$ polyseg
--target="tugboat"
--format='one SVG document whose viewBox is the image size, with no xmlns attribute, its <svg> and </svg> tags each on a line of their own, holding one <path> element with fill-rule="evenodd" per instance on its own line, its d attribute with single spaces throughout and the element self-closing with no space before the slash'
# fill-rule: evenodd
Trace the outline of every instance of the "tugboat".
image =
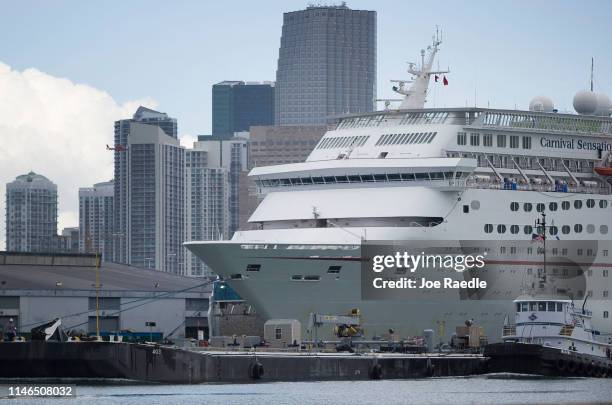
<svg viewBox="0 0 612 405">
<path fill-rule="evenodd" d="M 514 300 L 515 312 L 514 324 L 506 323 L 503 329 L 502 343 L 490 344 L 485 348 L 484 355 L 489 358 L 488 365 L 489 372 L 497 372 L 531 374 L 549 376 L 565 376 L 612 377 L 612 344 L 596 340 L 599 334 L 591 325 L 591 312 L 586 309 L 587 297 L 580 308 L 576 307 L 572 299 L 560 298 L 558 294 L 547 292 L 551 285 L 546 282 L 546 267 L 544 258 L 544 271 L 537 272 L 539 281 L 534 289 Z M 546 226 L 545 214 L 535 223 L 544 233 L 539 240 L 545 241 Z"/>
</svg>

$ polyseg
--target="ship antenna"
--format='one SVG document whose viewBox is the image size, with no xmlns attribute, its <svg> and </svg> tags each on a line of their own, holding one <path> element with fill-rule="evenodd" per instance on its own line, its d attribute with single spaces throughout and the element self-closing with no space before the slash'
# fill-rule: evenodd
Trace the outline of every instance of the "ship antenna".
<svg viewBox="0 0 612 405">
<path fill-rule="evenodd" d="M 590 89 L 592 93 L 594 89 L 593 81 L 594 63 L 594 59 L 592 56 L 591 65 L 591 72 Z"/>
</svg>

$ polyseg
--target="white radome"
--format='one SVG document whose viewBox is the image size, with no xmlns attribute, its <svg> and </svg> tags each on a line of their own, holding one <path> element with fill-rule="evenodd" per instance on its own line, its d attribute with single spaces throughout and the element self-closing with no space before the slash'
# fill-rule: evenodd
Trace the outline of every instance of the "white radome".
<svg viewBox="0 0 612 405">
<path fill-rule="evenodd" d="M 532 99 L 529 105 L 529 110 L 536 112 L 552 112 L 554 108 L 554 104 L 551 98 L 544 96 L 537 96 Z"/>
<path fill-rule="evenodd" d="M 575 110 L 578 114 L 587 115 L 592 115 L 597 111 L 598 107 L 598 99 L 596 94 L 590 91 L 586 90 L 582 90 L 577 92 L 573 100 L 573 106 Z"/>
</svg>

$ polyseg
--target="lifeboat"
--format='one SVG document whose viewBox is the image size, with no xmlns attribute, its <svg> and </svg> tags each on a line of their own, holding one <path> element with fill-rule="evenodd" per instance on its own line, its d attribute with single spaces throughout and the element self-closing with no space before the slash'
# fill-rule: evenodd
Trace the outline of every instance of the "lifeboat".
<svg viewBox="0 0 612 405">
<path fill-rule="evenodd" d="M 606 167 L 595 167 L 594 170 L 596 173 L 602 176 L 612 176 L 612 167 L 608 166 Z"/>
</svg>

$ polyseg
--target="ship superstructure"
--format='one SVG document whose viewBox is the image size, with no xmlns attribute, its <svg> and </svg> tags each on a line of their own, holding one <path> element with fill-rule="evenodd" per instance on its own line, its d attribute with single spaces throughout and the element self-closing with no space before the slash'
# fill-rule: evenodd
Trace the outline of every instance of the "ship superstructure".
<svg viewBox="0 0 612 405">
<path fill-rule="evenodd" d="M 553 225 L 549 230 L 551 237 L 569 240 L 599 240 L 598 249 L 580 253 L 594 263 L 588 270 L 584 290 L 574 291 L 576 298 L 590 294 L 593 317 L 602 330 L 612 331 L 607 294 L 612 289 L 609 229 L 612 225 L 612 199 L 609 178 L 596 172 L 612 151 L 612 119 L 608 116 L 563 114 L 554 112 L 546 97 L 535 100 L 530 111 L 475 108 L 423 108 L 431 73 L 431 69 L 440 41 L 436 38 L 419 70 L 411 66 L 414 82 L 406 96 L 401 108 L 341 117 L 319 142 L 305 162 L 252 169 L 250 174 L 265 198 L 249 220 L 252 229 L 236 232 L 231 241 L 190 242 L 186 245 L 266 317 L 299 319 L 304 326 L 310 313 L 345 313 L 352 308 L 360 308 L 366 333 L 382 333 L 392 327 L 404 336 L 417 334 L 441 322 L 451 327 L 473 317 L 492 335 L 496 335 L 521 288 L 519 273 L 538 270 L 538 252 L 501 250 L 507 261 L 500 269 L 507 278 L 506 289 L 489 291 L 490 301 L 459 300 L 455 295 L 425 292 L 419 302 L 362 301 L 359 257 L 364 241 L 437 240 L 529 240 L 536 231 L 533 224 L 534 215 L 545 211 Z"/>
</svg>

